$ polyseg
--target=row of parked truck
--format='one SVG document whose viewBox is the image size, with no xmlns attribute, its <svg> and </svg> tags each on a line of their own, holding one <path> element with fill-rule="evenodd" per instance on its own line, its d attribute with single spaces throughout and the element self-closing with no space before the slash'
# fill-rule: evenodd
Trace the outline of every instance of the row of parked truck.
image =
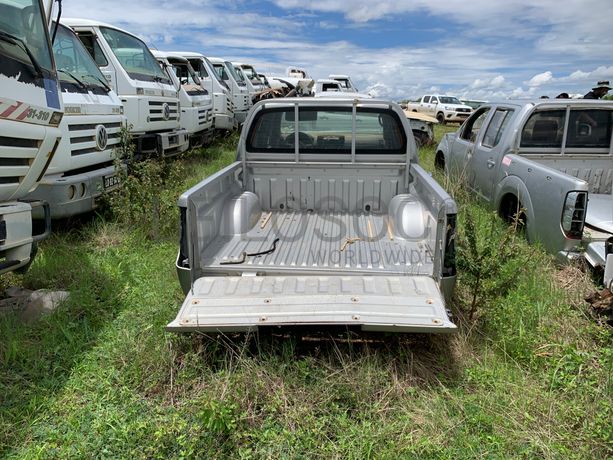
<svg viewBox="0 0 613 460">
<path fill-rule="evenodd" d="M 114 163 L 114 151 L 122 139 L 122 130 L 127 129 L 132 137 L 136 158 L 171 156 L 208 143 L 216 131 L 231 131 L 243 123 L 252 104 L 252 96 L 264 87 L 252 66 L 190 52 L 151 51 L 145 43 L 132 34 L 111 25 L 89 20 L 52 18 L 54 0 L 0 0 L 0 204 L 0 273 L 28 266 L 35 251 L 35 243 L 49 233 L 51 219 L 68 217 L 94 209 L 101 194 L 119 186 Z M 38 235 L 32 235 L 32 218 L 45 220 L 44 230 Z"/>
</svg>

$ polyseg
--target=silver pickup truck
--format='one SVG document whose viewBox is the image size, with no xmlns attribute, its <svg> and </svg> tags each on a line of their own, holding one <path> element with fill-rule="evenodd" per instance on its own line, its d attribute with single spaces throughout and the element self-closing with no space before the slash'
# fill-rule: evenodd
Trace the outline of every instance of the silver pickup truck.
<svg viewBox="0 0 613 460">
<path fill-rule="evenodd" d="M 528 241 L 539 241 L 547 250 L 563 259 L 580 256 L 583 246 L 587 245 L 586 258 L 593 265 L 605 264 L 605 234 L 611 235 L 612 210 L 611 189 L 613 178 L 613 102 L 588 100 L 541 100 L 537 101 L 510 101 L 483 104 L 456 132 L 445 135 L 436 150 L 435 164 L 451 175 L 460 178 L 503 217 L 510 218 L 519 211 L 525 221 Z"/>
<path fill-rule="evenodd" d="M 338 326 L 379 331 L 419 332 L 450 332 L 456 328 L 447 315 L 444 296 L 451 294 L 455 281 L 455 241 L 456 203 L 418 164 L 414 140 L 407 120 L 399 106 L 390 102 L 370 99 L 292 98 L 258 102 L 248 114 L 239 142 L 237 161 L 188 190 L 180 198 L 181 236 L 176 268 L 186 297 L 178 316 L 167 326 L 170 331 L 248 331 L 267 326 Z"/>
</svg>

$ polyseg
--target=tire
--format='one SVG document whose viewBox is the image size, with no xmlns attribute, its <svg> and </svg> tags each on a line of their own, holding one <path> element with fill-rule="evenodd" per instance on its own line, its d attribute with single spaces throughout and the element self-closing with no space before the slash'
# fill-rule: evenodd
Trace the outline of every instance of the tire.
<svg viewBox="0 0 613 460">
<path fill-rule="evenodd" d="M 446 124 L 445 117 L 443 112 L 439 112 L 436 116 L 436 118 L 441 125 L 445 125 Z"/>
</svg>

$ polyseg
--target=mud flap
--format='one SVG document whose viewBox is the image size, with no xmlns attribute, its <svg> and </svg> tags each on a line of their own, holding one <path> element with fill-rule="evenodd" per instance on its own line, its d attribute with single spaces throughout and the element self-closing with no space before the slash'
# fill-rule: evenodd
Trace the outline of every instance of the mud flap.
<svg viewBox="0 0 613 460">
<path fill-rule="evenodd" d="M 449 320 L 442 295 L 434 279 L 424 276 L 229 276 L 225 277 L 203 277 L 196 280 L 175 320 L 168 324 L 167 330 L 178 332 L 194 331 L 213 332 L 230 332 L 254 330 L 261 326 L 317 325 L 356 326 L 372 331 L 449 333 L 457 327 Z"/>
</svg>

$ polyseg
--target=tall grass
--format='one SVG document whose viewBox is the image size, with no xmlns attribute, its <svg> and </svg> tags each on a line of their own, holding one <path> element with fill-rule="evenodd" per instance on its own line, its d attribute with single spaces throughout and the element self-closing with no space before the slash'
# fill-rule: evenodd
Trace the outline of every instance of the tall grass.
<svg viewBox="0 0 613 460">
<path fill-rule="evenodd" d="M 569 278 L 538 248 L 529 246 L 519 238 L 513 243 L 517 258 L 496 268 L 498 276 L 484 271 L 487 295 L 478 296 L 476 313 L 469 319 L 473 288 L 469 274 L 460 273 L 454 309 L 461 330 L 451 337 L 377 335 L 361 337 L 361 341 L 307 341 L 298 336 L 259 338 L 236 336 L 175 335 L 164 332 L 163 326 L 175 316 L 182 299 L 173 266 L 177 245 L 176 238 L 162 234 L 156 242 L 143 237 L 137 221 L 133 226 L 100 217 L 47 239 L 30 271 L 22 277 L 12 275 L 2 283 L 70 290 L 72 298 L 55 313 L 25 326 L 13 316 L 0 317 L 0 456 L 7 458 L 239 458 L 606 458 L 613 453 L 611 430 L 612 371 L 611 330 L 593 323 L 576 293 L 589 287 L 586 280 L 575 273 Z M 508 239 L 506 225 L 479 204 L 458 191 L 460 229 L 465 232 L 467 215 L 474 220 L 476 246 L 489 239 L 494 246 Z M 174 196 L 234 159 L 233 139 L 194 154 L 184 161 L 185 175 Z M 422 165 L 432 170 L 433 148 L 421 151 Z M 510 281 L 501 290 L 495 286 L 496 279 L 501 274 Z"/>
</svg>

